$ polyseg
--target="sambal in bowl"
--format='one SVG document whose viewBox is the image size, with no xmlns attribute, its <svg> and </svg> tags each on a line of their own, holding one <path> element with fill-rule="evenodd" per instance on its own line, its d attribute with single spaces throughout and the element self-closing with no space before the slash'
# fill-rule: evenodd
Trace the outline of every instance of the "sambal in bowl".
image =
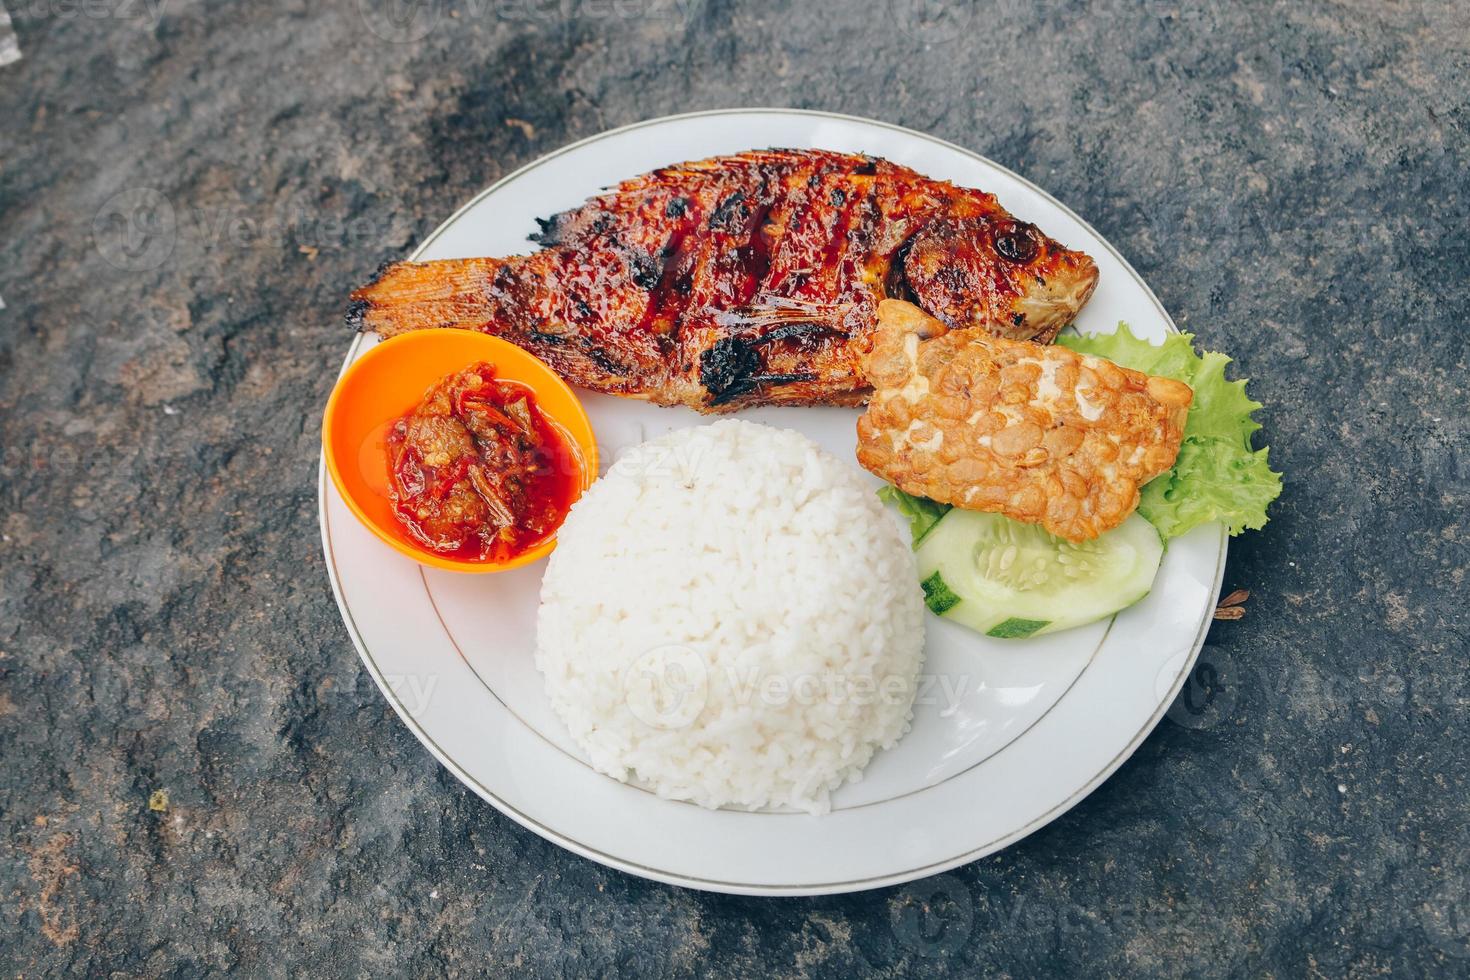
<svg viewBox="0 0 1470 980">
<path fill-rule="evenodd" d="M 455 571 L 484 572 L 520 567 L 549 553 L 571 504 L 597 476 L 597 449 L 590 423 L 574 392 L 545 363 L 505 340 L 467 330 L 435 329 L 408 333 L 377 344 L 350 365 L 339 380 L 328 403 L 323 424 L 324 453 L 331 479 L 354 514 L 386 544 L 424 564 Z"/>
</svg>

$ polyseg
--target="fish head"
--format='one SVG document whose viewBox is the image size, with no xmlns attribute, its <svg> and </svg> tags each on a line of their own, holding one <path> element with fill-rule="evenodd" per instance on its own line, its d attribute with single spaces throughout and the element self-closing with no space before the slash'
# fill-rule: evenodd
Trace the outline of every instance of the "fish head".
<svg viewBox="0 0 1470 980">
<path fill-rule="evenodd" d="M 902 273 L 907 291 L 921 308 L 954 329 L 979 326 L 998 336 L 1049 343 L 1077 314 L 1097 285 L 1098 271 L 1090 256 L 1064 247 L 1031 224 L 1002 213 L 988 215 L 940 218 L 927 223 L 906 243 Z"/>
</svg>

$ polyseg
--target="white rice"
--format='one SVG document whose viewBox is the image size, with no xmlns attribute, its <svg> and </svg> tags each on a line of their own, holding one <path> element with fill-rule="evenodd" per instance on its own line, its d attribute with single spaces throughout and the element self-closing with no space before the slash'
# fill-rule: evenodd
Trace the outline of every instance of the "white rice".
<svg viewBox="0 0 1470 980">
<path fill-rule="evenodd" d="M 619 780 L 633 780 L 663 796 L 713 807 L 788 807 L 820 813 L 829 809 L 828 794 L 848 780 L 856 780 L 877 749 L 891 746 L 907 731 L 923 653 L 923 604 L 910 545 L 854 465 L 838 460 L 798 433 L 734 419 L 673 432 L 625 456 L 577 502 L 561 530 L 543 582 L 536 658 L 550 702 L 595 767 Z"/>
</svg>

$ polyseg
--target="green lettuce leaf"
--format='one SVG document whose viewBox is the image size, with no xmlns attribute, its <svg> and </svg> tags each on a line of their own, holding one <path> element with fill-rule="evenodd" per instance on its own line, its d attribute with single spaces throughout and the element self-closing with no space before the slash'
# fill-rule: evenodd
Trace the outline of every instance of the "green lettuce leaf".
<svg viewBox="0 0 1470 980">
<path fill-rule="evenodd" d="M 910 522 L 912 538 L 916 549 L 919 541 L 930 528 L 951 509 L 951 505 L 939 503 L 926 498 L 910 495 L 894 486 L 889 485 L 881 488 L 877 492 L 880 500 L 896 505 L 900 511 Z"/>
<path fill-rule="evenodd" d="M 1282 493 L 1281 475 L 1269 469 L 1267 448 L 1252 449 L 1252 435 L 1260 426 L 1251 416 L 1262 406 L 1247 396 L 1244 380 L 1228 381 L 1224 373 L 1229 357 L 1215 352 L 1196 353 L 1190 334 L 1174 334 L 1157 346 L 1133 335 L 1124 323 L 1114 335 L 1063 335 L 1056 342 L 1080 353 L 1102 357 L 1129 368 L 1186 382 L 1194 391 L 1180 452 L 1173 468 L 1143 487 L 1139 512 L 1157 528 L 1167 541 L 1201 524 L 1220 520 L 1233 535 L 1247 529 L 1259 529 L 1267 522 L 1267 506 Z"/>
</svg>

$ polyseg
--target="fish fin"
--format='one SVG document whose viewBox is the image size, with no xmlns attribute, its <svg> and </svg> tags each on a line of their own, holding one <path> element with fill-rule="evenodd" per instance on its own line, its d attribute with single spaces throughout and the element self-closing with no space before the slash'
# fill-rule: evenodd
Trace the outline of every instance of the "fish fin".
<svg viewBox="0 0 1470 980">
<path fill-rule="evenodd" d="M 478 258 L 415 262 L 398 262 L 381 267 L 373 281 L 352 293 L 346 316 L 347 324 L 359 332 L 374 332 L 385 338 L 413 330 L 437 327 L 471 327 L 493 333 L 496 307 L 490 286 L 507 260 Z"/>
<path fill-rule="evenodd" d="M 712 322 L 750 343 L 772 342 L 795 337 L 824 333 L 845 332 L 843 321 L 849 308 L 849 304 L 823 303 L 796 298 L 773 296 L 761 296 L 747 306 L 716 313 Z"/>
</svg>

